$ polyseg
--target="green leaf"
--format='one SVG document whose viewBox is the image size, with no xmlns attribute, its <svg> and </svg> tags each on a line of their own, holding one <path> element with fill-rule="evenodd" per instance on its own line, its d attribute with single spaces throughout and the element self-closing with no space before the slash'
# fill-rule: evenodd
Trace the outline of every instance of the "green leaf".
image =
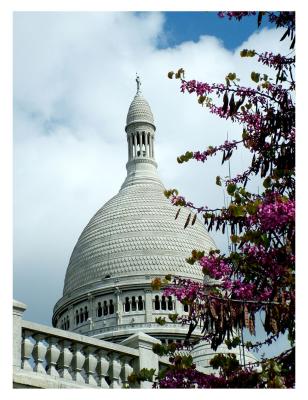
<svg viewBox="0 0 308 400">
<path fill-rule="evenodd" d="M 173 77 L 175 73 L 173 71 L 169 71 L 171 72 L 168 72 L 168 77 L 169 79 L 173 79 Z"/>
<path fill-rule="evenodd" d="M 263 182 L 263 186 L 267 189 L 271 186 L 271 178 L 269 175 Z"/>
<path fill-rule="evenodd" d="M 236 79 L 236 73 L 229 73 L 227 76 L 228 79 L 232 81 Z"/>
<path fill-rule="evenodd" d="M 241 217 L 245 215 L 245 210 L 243 206 L 235 206 L 232 210 L 233 215 L 236 217 Z"/>
<path fill-rule="evenodd" d="M 221 178 L 222 177 L 218 176 L 216 178 L 216 185 L 221 186 Z"/>
<path fill-rule="evenodd" d="M 157 317 L 159 318 L 155 318 L 155 322 L 162 326 L 166 324 L 166 322 L 165 318 Z"/>
<path fill-rule="evenodd" d="M 258 83 L 260 79 L 260 74 L 255 72 L 254 72 L 251 73 L 251 78 L 254 82 Z"/>
<path fill-rule="evenodd" d="M 169 314 L 168 316 L 170 320 L 174 323 L 178 322 L 177 321 L 178 315 L 177 313 L 173 314 Z"/>
<path fill-rule="evenodd" d="M 228 194 L 232 196 L 234 193 L 236 189 L 236 184 L 231 183 L 227 186 L 227 190 Z"/>
<path fill-rule="evenodd" d="M 198 99 L 198 103 L 201 104 L 203 104 L 206 98 L 206 96 L 200 95 Z"/>
<path fill-rule="evenodd" d="M 256 53 L 255 50 L 253 50 L 243 49 L 242 51 L 241 49 L 240 56 L 243 57 L 254 57 Z"/>
</svg>

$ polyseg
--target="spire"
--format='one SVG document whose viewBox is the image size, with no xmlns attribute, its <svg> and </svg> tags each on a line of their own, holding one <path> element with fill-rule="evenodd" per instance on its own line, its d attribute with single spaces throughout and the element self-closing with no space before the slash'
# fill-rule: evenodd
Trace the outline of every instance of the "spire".
<svg viewBox="0 0 308 400">
<path fill-rule="evenodd" d="M 154 155 L 154 141 L 156 128 L 154 124 L 154 118 L 150 107 L 147 101 L 141 93 L 141 81 L 139 76 L 136 72 L 137 93 L 130 105 L 127 116 L 125 130 L 127 134 L 128 152 L 127 177 L 122 187 L 124 187 L 138 183 L 154 182 L 161 184 L 157 174 L 157 166 Z"/>
<path fill-rule="evenodd" d="M 136 72 L 136 80 L 137 86 L 137 90 L 136 94 L 140 94 L 141 92 L 141 88 L 140 90 L 141 85 L 141 81 L 139 76 Z"/>
</svg>

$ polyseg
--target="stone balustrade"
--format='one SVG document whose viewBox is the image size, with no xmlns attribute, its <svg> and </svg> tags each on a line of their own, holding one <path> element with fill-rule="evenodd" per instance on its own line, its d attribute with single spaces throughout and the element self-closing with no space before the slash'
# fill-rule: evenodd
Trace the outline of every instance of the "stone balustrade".
<svg viewBox="0 0 308 400">
<path fill-rule="evenodd" d="M 14 357 L 13 380 L 14 388 L 129 388 L 128 377 L 132 372 L 137 372 L 143 368 L 154 368 L 157 372 L 163 361 L 152 352 L 152 346 L 159 341 L 143 333 L 137 333 L 124 340 L 120 345 L 82 335 L 23 320 L 22 315 L 27 306 L 15 301 L 13 306 L 14 324 Z M 140 387 L 152 387 L 152 382 L 141 382 Z"/>
</svg>

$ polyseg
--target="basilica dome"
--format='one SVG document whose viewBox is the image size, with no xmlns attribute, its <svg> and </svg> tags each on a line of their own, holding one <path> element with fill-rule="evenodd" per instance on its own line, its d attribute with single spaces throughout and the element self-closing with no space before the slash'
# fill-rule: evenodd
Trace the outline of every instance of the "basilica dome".
<svg viewBox="0 0 308 400">
<path fill-rule="evenodd" d="M 158 317 L 166 319 L 171 312 L 181 314 L 189 311 L 173 296 L 166 297 L 161 291 L 154 290 L 150 284 L 155 277 L 163 277 L 169 274 L 200 281 L 204 278 L 200 266 L 188 264 L 186 260 L 194 249 L 207 253 L 216 246 L 202 223 L 197 219 L 193 225 L 184 226 L 190 211 L 182 207 L 176 219 L 178 207 L 172 206 L 164 194 L 164 186 L 158 175 L 154 151 L 155 127 L 153 115 L 150 106 L 141 93 L 139 79 L 137 79 L 137 92 L 128 110 L 125 129 L 128 148 L 127 176 L 118 193 L 99 209 L 83 230 L 72 252 L 66 273 L 62 297 L 54 306 L 53 326 L 108 340 L 121 341 L 133 333 L 142 331 L 162 340 L 182 340 L 186 334 L 186 329 L 179 324 L 167 323 L 162 327 L 155 322 Z"/>
<path fill-rule="evenodd" d="M 134 275 L 161 275 L 172 274 L 201 279 L 202 273 L 199 266 L 189 264 L 184 260 L 191 255 L 192 249 L 207 250 L 216 246 L 198 219 L 193 226 L 189 225 L 184 231 L 184 225 L 189 212 L 183 208 L 175 221 L 176 207 L 172 206 L 163 193 L 163 188 L 157 184 L 146 184 L 142 183 L 122 188 L 119 193 L 106 203 L 92 218 L 82 233 L 72 253 L 66 275 L 64 287 L 64 295 L 84 286 L 95 283 L 99 284 L 105 279 L 122 277 Z"/>
</svg>

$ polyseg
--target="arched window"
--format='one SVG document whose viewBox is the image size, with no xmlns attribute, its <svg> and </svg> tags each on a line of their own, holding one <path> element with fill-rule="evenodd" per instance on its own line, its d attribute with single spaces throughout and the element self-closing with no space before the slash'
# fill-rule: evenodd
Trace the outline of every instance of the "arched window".
<svg viewBox="0 0 308 400">
<path fill-rule="evenodd" d="M 83 323 L 84 319 L 83 308 L 81 308 L 80 311 L 80 323 Z"/>
<path fill-rule="evenodd" d="M 168 296 L 168 310 L 173 310 L 173 304 L 172 297 L 170 296 Z"/>
<path fill-rule="evenodd" d="M 108 308 L 107 301 L 104 301 L 103 312 L 103 313 L 105 317 L 108 313 Z"/>
<path fill-rule="evenodd" d="M 76 320 L 76 325 L 80 324 L 79 323 L 79 317 L 78 310 L 76 310 L 76 318 L 75 316 Z"/>
<path fill-rule="evenodd" d="M 138 310 L 143 310 L 143 301 L 142 296 L 139 296 L 138 299 Z"/>
<path fill-rule="evenodd" d="M 109 308 L 109 314 L 114 314 L 114 306 L 112 298 L 110 301 Z"/>
<path fill-rule="evenodd" d="M 136 299 L 134 295 L 132 298 L 132 311 L 136 311 L 137 308 Z"/>
<path fill-rule="evenodd" d="M 186 303 L 183 308 L 184 310 L 184 312 L 188 312 L 189 311 L 189 307 Z"/>
<path fill-rule="evenodd" d="M 89 316 L 87 308 L 87 305 L 85 308 L 85 321 L 87 321 Z"/>
<path fill-rule="evenodd" d="M 67 317 L 67 329 L 71 328 L 70 327 L 70 324 L 69 317 Z"/>
<path fill-rule="evenodd" d="M 154 306 L 155 310 L 159 310 L 160 308 L 159 296 L 157 295 L 156 294 L 155 299 Z"/>
<path fill-rule="evenodd" d="M 125 312 L 129 312 L 130 310 L 130 306 L 129 299 L 127 296 L 125 299 L 125 304 L 124 306 Z"/>
<path fill-rule="evenodd" d="M 97 312 L 97 316 L 100 317 L 102 316 L 102 311 L 101 302 L 99 302 L 98 305 Z"/>
<path fill-rule="evenodd" d="M 162 296 L 161 307 L 162 310 L 166 310 L 167 306 L 166 300 L 165 296 Z"/>
</svg>

